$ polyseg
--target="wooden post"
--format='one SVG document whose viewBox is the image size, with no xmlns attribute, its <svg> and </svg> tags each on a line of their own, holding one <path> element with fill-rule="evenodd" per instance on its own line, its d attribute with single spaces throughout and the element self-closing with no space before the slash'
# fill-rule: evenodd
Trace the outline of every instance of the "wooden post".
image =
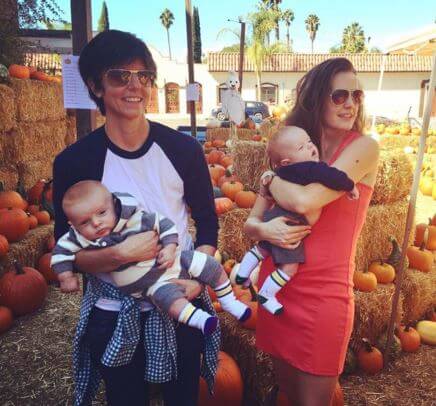
<svg viewBox="0 0 436 406">
<path fill-rule="evenodd" d="M 193 55 L 192 40 L 193 36 L 192 31 L 192 9 L 190 0 L 185 0 L 185 7 L 187 35 L 187 48 L 188 52 L 187 56 L 188 62 L 188 68 L 189 82 L 190 84 L 194 83 L 194 68 Z M 189 101 L 188 104 L 190 108 L 191 135 L 195 137 L 197 136 L 196 119 L 196 107 L 194 101 Z"/>
<path fill-rule="evenodd" d="M 415 208 L 421 169 L 423 160 L 426 138 L 428 131 L 430 116 L 434 94 L 434 90 L 436 83 L 436 54 L 433 58 L 432 69 L 429 85 L 429 89 L 425 106 L 422 129 L 420 139 L 415 170 L 414 175 L 408 209 L 407 216 L 406 225 L 399 264 L 396 270 L 395 292 L 393 298 L 391 315 L 389 323 L 386 344 L 384 351 L 384 365 L 387 366 L 389 361 L 390 346 L 393 336 L 396 318 L 397 318 L 399 297 L 404 274 L 404 265 L 407 247 L 415 213 Z"/>
<path fill-rule="evenodd" d="M 241 27 L 240 43 L 239 62 L 239 80 L 240 86 L 239 90 L 242 95 L 242 85 L 243 77 L 244 61 L 245 41 L 245 22 L 240 21 Z"/>
<path fill-rule="evenodd" d="M 73 55 L 79 55 L 84 46 L 92 39 L 91 0 L 71 0 L 72 37 Z M 76 109 L 76 124 L 77 138 L 83 137 L 92 131 L 96 126 L 96 115 L 94 110 L 80 109 Z"/>
</svg>

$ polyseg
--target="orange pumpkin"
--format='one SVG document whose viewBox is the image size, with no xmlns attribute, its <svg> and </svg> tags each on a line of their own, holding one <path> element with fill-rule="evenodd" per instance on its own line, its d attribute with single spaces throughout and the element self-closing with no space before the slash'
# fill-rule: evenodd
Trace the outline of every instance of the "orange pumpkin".
<svg viewBox="0 0 436 406">
<path fill-rule="evenodd" d="M 429 272 L 432 267 L 434 258 L 432 252 L 425 249 L 422 242 L 421 247 L 409 246 L 406 251 L 409 262 L 409 267 L 419 270 L 423 272 Z"/>
<path fill-rule="evenodd" d="M 420 348 L 421 339 L 419 333 L 413 328 L 407 325 L 408 326 L 401 326 L 397 331 L 397 335 L 400 340 L 402 350 L 406 352 L 415 352 Z"/>
<path fill-rule="evenodd" d="M 26 214 L 23 210 L 16 208 L 12 208 L 8 209 L 0 209 L 0 234 L 4 235 L 7 238 L 8 242 L 15 242 L 20 241 L 29 230 L 29 222 L 28 218 Z"/>
<path fill-rule="evenodd" d="M 232 157 L 229 155 L 225 155 L 220 161 L 220 166 L 221 164 L 224 168 L 228 168 L 231 165 L 233 164 L 233 157 Z"/>
<path fill-rule="evenodd" d="M 0 258 L 6 256 L 9 250 L 9 245 L 8 241 L 5 236 L 0 234 Z"/>
<path fill-rule="evenodd" d="M 430 217 L 428 223 L 429 224 L 421 223 L 416 226 L 416 231 L 414 245 L 420 247 L 424 240 L 426 241 L 425 248 L 429 250 L 436 250 L 436 226 L 432 225 L 432 220 Z"/>
<path fill-rule="evenodd" d="M 227 169 L 226 168 L 225 174 L 219 178 L 218 183 L 217 181 L 217 186 L 221 188 L 222 184 L 228 181 L 239 181 L 238 177 L 234 174 L 233 174 Z"/>
<path fill-rule="evenodd" d="M 224 140 L 216 139 L 214 140 L 212 140 L 212 146 L 216 148 L 221 148 L 225 146 L 225 142 Z"/>
<path fill-rule="evenodd" d="M 39 71 L 35 71 L 30 73 L 30 78 L 35 80 L 46 81 L 50 81 L 49 77 L 45 72 Z"/>
<path fill-rule="evenodd" d="M 29 203 L 39 205 L 42 201 L 42 194 L 45 193 L 48 201 L 52 201 L 51 197 L 52 193 L 52 180 L 39 179 L 27 192 L 27 194 Z"/>
<path fill-rule="evenodd" d="M 5 191 L 3 187 L 3 185 L 0 181 L 0 209 L 15 208 L 21 209 L 25 209 L 27 205 L 26 201 L 24 200 L 18 192 L 14 191 Z"/>
<path fill-rule="evenodd" d="M 215 379 L 214 394 L 210 395 L 208 391 L 207 385 L 203 378 L 200 378 L 200 385 L 198 406 L 238 406 L 242 405 L 243 391 L 243 383 L 240 370 L 234 359 L 224 352 L 220 351 L 218 355 L 218 367 Z"/>
<path fill-rule="evenodd" d="M 8 307 L 2 306 L 0 306 L 0 334 L 5 332 L 9 330 L 13 323 L 13 315 L 11 311 Z"/>
<path fill-rule="evenodd" d="M 354 273 L 353 278 L 354 288 L 361 291 L 362 292 L 372 292 L 377 286 L 377 278 L 372 272 L 364 271 L 363 272 L 355 270 Z"/>
<path fill-rule="evenodd" d="M 54 273 L 50 265 L 52 253 L 47 253 L 45 254 L 44 254 L 39 258 L 38 263 L 37 269 L 44 277 L 47 283 L 55 282 L 59 280 L 58 279 L 57 274 Z"/>
<path fill-rule="evenodd" d="M 30 72 L 28 67 L 26 66 L 19 65 L 15 64 L 11 64 L 8 70 L 11 77 L 22 79 L 28 79 L 30 76 Z"/>
<path fill-rule="evenodd" d="M 228 199 L 234 200 L 237 193 L 243 190 L 244 188 L 243 184 L 237 181 L 229 181 L 231 182 L 226 182 L 221 186 L 221 190 L 224 196 L 230 198 Z"/>
<path fill-rule="evenodd" d="M 253 140 L 251 141 L 256 141 L 258 142 L 262 140 L 262 136 L 260 134 L 257 134 L 253 135 L 251 139 Z"/>
<path fill-rule="evenodd" d="M 28 217 L 29 225 L 29 229 L 33 229 L 37 227 L 38 225 L 38 221 L 36 217 L 33 214 L 27 213 Z"/>
<path fill-rule="evenodd" d="M 2 299 L 2 303 L 11 309 L 14 315 L 18 316 L 27 314 L 35 311 L 41 307 L 46 297 L 48 288 L 44 278 L 36 269 L 29 267 L 23 267 L 15 261 L 13 269 L 3 275 L 0 281 L 0 296 Z"/>
<path fill-rule="evenodd" d="M 44 210 L 37 212 L 34 215 L 37 219 L 39 225 L 46 225 L 50 224 L 50 216 L 48 212 Z"/>
<path fill-rule="evenodd" d="M 223 176 L 225 173 L 225 168 L 222 166 L 218 164 L 211 164 L 208 166 L 209 168 L 210 177 L 217 182 L 218 182 L 219 178 Z"/>
<path fill-rule="evenodd" d="M 256 200 L 256 194 L 253 192 L 248 190 L 244 190 L 239 192 L 235 195 L 235 202 L 238 207 L 243 208 L 251 208 L 253 207 Z"/>
<path fill-rule="evenodd" d="M 210 164 L 219 164 L 220 161 L 223 157 L 225 155 L 223 151 L 221 151 L 214 149 L 209 153 L 207 158 L 208 158 L 207 162 Z"/>
<path fill-rule="evenodd" d="M 212 142 L 210 141 L 206 141 L 203 146 L 204 146 L 205 150 L 206 149 L 212 148 Z"/>
<path fill-rule="evenodd" d="M 225 197 L 220 197 L 222 198 L 215 198 L 215 209 L 217 214 L 220 215 L 225 213 L 233 209 L 233 203 L 230 199 Z"/>
<path fill-rule="evenodd" d="M 36 205 L 32 204 L 28 206 L 26 211 L 31 214 L 34 214 L 41 210 L 40 209 L 39 205 Z"/>
<path fill-rule="evenodd" d="M 228 276 L 231 272 L 236 263 L 237 262 L 233 259 L 229 259 L 225 261 L 223 265 L 224 270 Z"/>
<path fill-rule="evenodd" d="M 376 374 L 378 372 L 383 369 L 383 357 L 381 352 L 375 347 L 373 347 L 367 339 L 362 339 L 362 345 L 357 353 L 357 361 L 360 368 L 366 373 L 370 375 Z"/>
<path fill-rule="evenodd" d="M 381 259 L 382 260 L 376 261 L 371 263 L 368 270 L 374 274 L 375 274 L 378 283 L 387 284 L 392 282 L 395 278 L 395 270 L 393 266 L 385 262 Z"/>
</svg>

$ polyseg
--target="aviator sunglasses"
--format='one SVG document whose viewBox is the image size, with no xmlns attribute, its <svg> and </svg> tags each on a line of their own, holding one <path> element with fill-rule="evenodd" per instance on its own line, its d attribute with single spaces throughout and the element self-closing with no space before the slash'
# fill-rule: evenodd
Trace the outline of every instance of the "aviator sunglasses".
<svg viewBox="0 0 436 406">
<path fill-rule="evenodd" d="M 105 76 L 109 84 L 114 87 L 122 87 L 127 85 L 131 82 L 132 75 L 136 75 L 137 78 L 140 84 L 144 86 L 149 86 L 153 84 L 156 78 L 156 74 L 154 71 L 146 70 L 138 70 L 116 69 L 110 69 L 105 72 Z"/>
<path fill-rule="evenodd" d="M 364 96 L 364 92 L 361 90 L 357 89 L 353 90 L 341 89 L 337 89 L 330 93 L 331 101 L 336 105 L 341 105 L 345 103 L 348 99 L 350 96 L 350 92 L 354 103 L 358 104 L 362 103 Z"/>
</svg>

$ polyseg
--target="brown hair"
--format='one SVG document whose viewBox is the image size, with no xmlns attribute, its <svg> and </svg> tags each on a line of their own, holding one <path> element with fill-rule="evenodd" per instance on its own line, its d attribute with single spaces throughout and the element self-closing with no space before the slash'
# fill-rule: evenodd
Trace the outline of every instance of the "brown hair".
<svg viewBox="0 0 436 406">
<path fill-rule="evenodd" d="M 329 59 L 315 66 L 298 81 L 296 89 L 297 94 L 295 105 L 284 121 L 287 126 L 295 126 L 303 128 L 309 135 L 321 154 L 322 150 L 321 145 L 322 125 L 325 101 L 328 99 L 331 91 L 331 83 L 333 78 L 337 73 L 344 72 L 356 72 L 351 62 L 345 58 L 339 57 Z M 357 116 L 352 129 L 361 133 L 364 125 L 364 112 L 363 105 L 359 104 Z"/>
<path fill-rule="evenodd" d="M 92 180 L 84 180 L 76 183 L 69 187 L 63 196 L 62 205 L 64 212 L 67 212 L 69 207 L 74 204 L 81 200 L 86 199 L 94 195 L 97 191 L 101 191 L 109 196 L 112 195 L 107 189 L 101 182 Z"/>
</svg>

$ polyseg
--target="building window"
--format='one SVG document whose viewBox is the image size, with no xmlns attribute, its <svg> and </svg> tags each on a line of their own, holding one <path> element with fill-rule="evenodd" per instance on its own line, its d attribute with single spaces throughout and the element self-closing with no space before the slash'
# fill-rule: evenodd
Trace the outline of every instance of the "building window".
<svg viewBox="0 0 436 406">
<path fill-rule="evenodd" d="M 261 101 L 265 103 L 272 104 L 277 104 L 278 102 L 278 85 L 277 85 L 270 83 L 262 83 L 261 86 Z"/>
</svg>

